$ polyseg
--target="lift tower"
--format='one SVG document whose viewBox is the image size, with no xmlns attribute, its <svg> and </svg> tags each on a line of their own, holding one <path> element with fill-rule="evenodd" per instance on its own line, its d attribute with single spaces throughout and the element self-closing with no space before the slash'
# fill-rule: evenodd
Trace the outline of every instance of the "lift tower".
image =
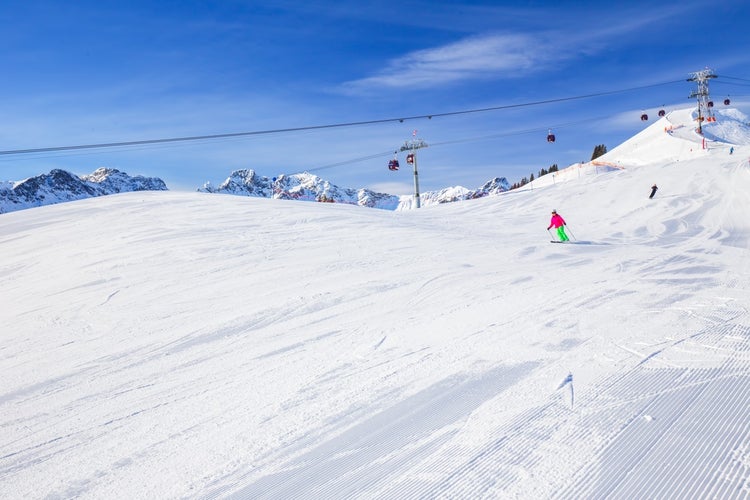
<svg viewBox="0 0 750 500">
<path fill-rule="evenodd" d="M 698 133 L 702 135 L 702 122 L 711 115 L 710 106 L 711 108 L 712 103 L 709 98 L 709 87 L 708 83 L 709 79 L 718 77 L 713 72 L 713 70 L 707 68 L 707 69 L 690 74 L 693 76 L 687 80 L 697 82 L 697 90 L 692 92 L 688 98 L 697 98 L 698 106 L 698 115 L 697 119 L 698 125 Z"/>
<path fill-rule="evenodd" d="M 417 164 L 417 157 L 416 150 L 427 147 L 429 146 L 424 140 L 416 138 L 416 129 L 413 134 L 414 139 L 405 142 L 404 145 L 400 147 L 400 152 L 409 151 L 407 158 L 407 163 L 413 165 L 414 185 L 414 190 L 415 192 L 414 197 L 416 208 L 420 208 L 421 204 L 420 199 Z"/>
</svg>

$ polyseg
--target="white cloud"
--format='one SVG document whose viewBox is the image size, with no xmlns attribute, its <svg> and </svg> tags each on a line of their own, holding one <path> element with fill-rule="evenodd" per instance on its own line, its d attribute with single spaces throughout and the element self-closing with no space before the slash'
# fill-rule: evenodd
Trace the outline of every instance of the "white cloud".
<svg viewBox="0 0 750 500">
<path fill-rule="evenodd" d="M 351 91 L 360 91 L 375 87 L 408 88 L 422 88 L 456 81 L 494 76 L 506 72 L 524 72 L 540 69 L 555 59 L 559 59 L 559 54 L 552 54 L 547 48 L 544 38 L 521 34 L 504 34 L 469 38 L 443 46 L 412 52 L 391 61 L 383 71 L 373 76 L 344 83 L 344 89 Z"/>
<path fill-rule="evenodd" d="M 569 60 L 597 54 L 609 46 L 626 44 L 634 38 L 641 38 L 643 30 L 696 6 L 690 5 L 677 7 L 667 7 L 634 16 L 630 10 L 609 13 L 612 22 L 592 22 L 590 17 L 580 21 L 583 25 L 578 29 L 554 27 L 533 32 L 499 33 L 472 36 L 445 45 L 414 51 L 388 61 L 384 69 L 370 76 L 346 82 L 341 86 L 346 93 L 356 93 L 385 88 L 398 89 L 428 88 L 450 83 L 491 78 L 514 78 L 547 70 L 552 66 Z"/>
</svg>

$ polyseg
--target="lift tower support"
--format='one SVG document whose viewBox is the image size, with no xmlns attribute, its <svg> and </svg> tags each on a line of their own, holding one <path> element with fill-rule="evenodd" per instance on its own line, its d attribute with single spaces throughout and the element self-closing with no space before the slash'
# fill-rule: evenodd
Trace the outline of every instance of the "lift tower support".
<svg viewBox="0 0 750 500">
<path fill-rule="evenodd" d="M 710 108 L 709 88 L 708 83 L 709 79 L 718 77 L 713 72 L 713 70 L 706 68 L 707 69 L 690 74 L 693 76 L 687 80 L 697 82 L 697 89 L 690 94 L 689 98 L 697 98 L 698 106 L 698 115 L 697 119 L 698 125 L 698 133 L 702 135 L 702 123 L 705 118 L 709 117 L 711 113 Z"/>
</svg>

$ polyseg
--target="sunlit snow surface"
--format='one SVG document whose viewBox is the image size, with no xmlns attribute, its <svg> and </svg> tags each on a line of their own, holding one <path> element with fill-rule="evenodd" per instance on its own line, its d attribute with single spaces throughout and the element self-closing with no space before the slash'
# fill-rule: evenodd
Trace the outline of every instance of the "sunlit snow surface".
<svg viewBox="0 0 750 500">
<path fill-rule="evenodd" d="M 0 498 L 750 498 L 750 145 L 745 116 L 722 115 L 698 137 L 689 110 L 670 114 L 592 164 L 576 165 L 501 196 L 398 212 L 347 206 L 196 193 L 136 192 L 31 209 L 0 215 L 0 325 Z M 546 229 L 552 207 L 566 218 L 574 243 L 552 245 Z M 660 187 L 654 199 L 647 198 L 654 182 Z"/>
</svg>

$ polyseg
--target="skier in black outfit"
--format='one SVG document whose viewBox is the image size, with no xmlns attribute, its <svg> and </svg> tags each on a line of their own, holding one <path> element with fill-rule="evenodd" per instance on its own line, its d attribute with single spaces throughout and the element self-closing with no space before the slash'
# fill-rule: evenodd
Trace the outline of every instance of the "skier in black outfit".
<svg viewBox="0 0 750 500">
<path fill-rule="evenodd" d="M 655 183 L 652 187 L 652 189 L 651 193 L 649 197 L 649 199 L 652 199 L 654 196 L 658 188 L 656 184 Z"/>
</svg>

